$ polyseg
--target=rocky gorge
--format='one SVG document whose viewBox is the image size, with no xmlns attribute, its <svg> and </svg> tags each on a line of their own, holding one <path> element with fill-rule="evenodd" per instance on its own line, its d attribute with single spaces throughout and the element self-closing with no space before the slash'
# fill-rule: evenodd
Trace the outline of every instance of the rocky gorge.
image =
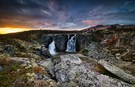
<svg viewBox="0 0 135 87">
<path fill-rule="evenodd" d="M 3 87 L 133 87 L 135 83 L 135 44 L 135 36 L 134 27 L 128 27 L 115 25 L 111 26 L 99 27 L 101 28 L 94 27 L 91 29 L 87 29 L 84 31 L 76 32 L 60 33 L 62 32 L 55 33 L 57 32 L 51 32 L 47 33 L 47 31 L 40 30 L 36 31 L 31 31 L 16 33 L 12 34 L 0 35 L 0 86 Z"/>
</svg>

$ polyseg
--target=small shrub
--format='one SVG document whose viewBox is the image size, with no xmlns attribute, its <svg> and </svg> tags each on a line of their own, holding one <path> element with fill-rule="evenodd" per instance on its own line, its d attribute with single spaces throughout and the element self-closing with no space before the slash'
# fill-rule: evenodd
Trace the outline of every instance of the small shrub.
<svg viewBox="0 0 135 87">
<path fill-rule="evenodd" d="M 82 54 L 87 56 L 89 51 L 87 49 L 83 49 L 79 52 L 81 53 L 82 53 Z"/>
<path fill-rule="evenodd" d="M 37 73 L 48 75 L 46 70 L 43 68 L 38 66 L 38 67 L 33 68 L 33 70 L 36 74 Z"/>
<path fill-rule="evenodd" d="M 0 57 L 0 65 L 8 65 L 12 62 L 11 61 L 8 57 Z"/>
</svg>

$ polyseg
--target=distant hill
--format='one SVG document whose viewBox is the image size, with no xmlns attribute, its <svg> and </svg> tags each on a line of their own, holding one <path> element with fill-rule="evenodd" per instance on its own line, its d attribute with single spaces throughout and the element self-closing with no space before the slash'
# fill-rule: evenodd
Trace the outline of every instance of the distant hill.
<svg viewBox="0 0 135 87">
<path fill-rule="evenodd" d="M 108 29 L 111 30 L 122 30 L 120 29 L 124 30 L 123 29 L 127 31 L 129 30 L 133 30 L 134 32 L 135 28 L 135 25 L 123 25 L 117 24 L 113 25 L 99 25 L 92 27 L 80 30 L 69 30 L 71 29 L 65 30 L 33 30 L 21 32 L 14 33 L 4 34 L 1 35 L 0 33 L 0 36 L 8 36 L 7 35 L 12 37 L 17 36 L 27 35 L 26 36 L 29 34 L 33 34 L 31 33 L 38 34 L 36 33 L 41 34 L 57 34 L 72 33 L 79 33 L 77 34 L 82 33 L 86 33 L 95 31 Z"/>
</svg>

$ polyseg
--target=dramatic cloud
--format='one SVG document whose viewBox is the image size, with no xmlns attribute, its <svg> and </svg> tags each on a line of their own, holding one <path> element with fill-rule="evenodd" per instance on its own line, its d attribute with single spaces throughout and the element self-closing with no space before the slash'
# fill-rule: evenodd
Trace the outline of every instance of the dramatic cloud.
<svg viewBox="0 0 135 87">
<path fill-rule="evenodd" d="M 116 23 L 123 24 L 135 24 L 135 0 L 0 0 L 0 27 L 4 27 L 29 28 L 37 29 L 42 28 L 58 28 L 62 29 L 79 28 L 94 26 L 98 24 L 118 24 Z"/>
</svg>

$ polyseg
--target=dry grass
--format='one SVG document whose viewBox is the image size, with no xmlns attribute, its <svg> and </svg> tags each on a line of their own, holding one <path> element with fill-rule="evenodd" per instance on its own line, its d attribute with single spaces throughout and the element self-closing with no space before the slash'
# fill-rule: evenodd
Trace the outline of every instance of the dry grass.
<svg viewBox="0 0 135 87">
<path fill-rule="evenodd" d="M 31 58 L 32 58 L 32 53 L 19 52 L 17 52 L 14 54 L 18 57 Z"/>
<path fill-rule="evenodd" d="M 46 74 L 44 75 L 48 76 L 47 72 L 43 67 L 37 66 L 39 67 L 34 67 L 33 70 L 35 73 Z"/>
<path fill-rule="evenodd" d="M 3 57 L 0 57 L 0 65 L 9 65 L 11 62 L 12 61 L 8 58 L 10 57 L 5 57 L 7 56 Z"/>
<path fill-rule="evenodd" d="M 98 64 L 96 64 L 93 68 L 94 71 L 100 73 L 104 74 L 106 71 L 106 70 L 102 65 Z"/>
<path fill-rule="evenodd" d="M 127 64 L 121 64 L 117 65 L 117 66 L 122 69 L 128 73 L 129 73 L 135 76 L 135 65 Z"/>
<path fill-rule="evenodd" d="M 36 84 L 32 87 L 60 87 L 58 86 L 57 86 L 56 82 L 52 81 L 39 80 L 36 80 L 34 83 Z"/>
</svg>

